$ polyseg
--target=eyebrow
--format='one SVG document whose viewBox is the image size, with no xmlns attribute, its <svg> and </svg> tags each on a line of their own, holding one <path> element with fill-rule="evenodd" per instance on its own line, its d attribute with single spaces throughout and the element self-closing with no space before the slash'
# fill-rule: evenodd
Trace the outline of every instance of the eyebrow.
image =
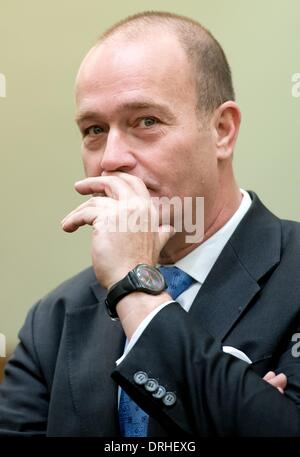
<svg viewBox="0 0 300 457">
<path fill-rule="evenodd" d="M 166 104 L 156 103 L 152 101 L 134 101 L 132 102 L 127 102 L 123 103 L 118 107 L 118 111 L 125 110 L 137 110 L 135 111 L 146 109 L 153 109 L 160 112 L 164 115 L 170 120 L 174 120 L 175 116 L 170 109 Z M 79 124 L 85 120 L 100 118 L 105 117 L 105 114 L 100 111 L 95 111 L 91 110 L 83 111 L 78 112 L 74 120 Z"/>
</svg>

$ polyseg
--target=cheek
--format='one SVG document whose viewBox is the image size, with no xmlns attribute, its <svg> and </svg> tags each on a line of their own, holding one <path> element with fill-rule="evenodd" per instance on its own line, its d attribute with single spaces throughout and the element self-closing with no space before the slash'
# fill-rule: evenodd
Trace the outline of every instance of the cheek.
<svg viewBox="0 0 300 457">
<path fill-rule="evenodd" d="M 209 141 L 207 141 L 199 136 L 195 137 L 186 137 L 184 141 L 182 140 L 175 145 L 174 146 L 172 162 L 172 170 L 170 170 L 169 178 L 169 182 L 183 194 L 188 195 L 200 194 L 204 193 L 206 188 L 209 184 L 216 166 L 216 161 Z"/>
<path fill-rule="evenodd" d="M 169 168 L 170 178 L 171 176 L 172 180 L 177 182 L 177 185 L 186 184 L 192 180 L 194 174 L 199 166 L 200 162 L 199 145 L 193 141 L 189 138 L 182 137 L 174 144 L 170 151 Z"/>
<path fill-rule="evenodd" d="M 100 162 L 99 154 L 92 153 L 88 151 L 86 151 L 83 147 L 82 152 L 82 160 L 85 173 L 86 177 L 98 176 L 100 175 L 102 171 L 100 165 L 101 160 Z"/>
</svg>

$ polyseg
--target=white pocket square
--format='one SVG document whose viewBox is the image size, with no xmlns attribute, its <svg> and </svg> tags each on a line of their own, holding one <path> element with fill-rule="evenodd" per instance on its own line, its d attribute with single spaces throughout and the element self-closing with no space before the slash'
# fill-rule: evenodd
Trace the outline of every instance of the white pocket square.
<svg viewBox="0 0 300 457">
<path fill-rule="evenodd" d="M 223 352 L 230 354 L 250 364 L 252 363 L 251 359 L 243 352 L 238 349 L 235 348 L 230 346 L 222 346 Z"/>
</svg>

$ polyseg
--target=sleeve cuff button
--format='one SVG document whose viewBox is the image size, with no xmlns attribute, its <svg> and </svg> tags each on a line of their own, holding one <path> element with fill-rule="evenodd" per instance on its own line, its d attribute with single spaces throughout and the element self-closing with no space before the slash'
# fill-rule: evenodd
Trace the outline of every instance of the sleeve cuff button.
<svg viewBox="0 0 300 457">
<path fill-rule="evenodd" d="M 147 373 L 142 371 L 139 371 L 135 373 L 133 377 L 135 383 L 139 385 L 143 385 L 147 383 L 148 379 L 148 377 Z"/>
<path fill-rule="evenodd" d="M 171 392 L 167 392 L 163 398 L 162 400 L 165 405 L 167 406 L 171 406 L 175 404 L 176 402 L 176 397 L 175 393 Z"/>
<path fill-rule="evenodd" d="M 146 382 L 144 386 L 145 388 L 148 392 L 155 392 L 159 386 L 159 385 L 157 380 L 153 378 L 149 378 L 147 382 Z"/>
<path fill-rule="evenodd" d="M 165 387 L 164 387 L 160 385 L 159 385 L 156 391 L 152 395 L 153 397 L 159 399 L 163 398 L 166 393 L 166 391 Z"/>
</svg>

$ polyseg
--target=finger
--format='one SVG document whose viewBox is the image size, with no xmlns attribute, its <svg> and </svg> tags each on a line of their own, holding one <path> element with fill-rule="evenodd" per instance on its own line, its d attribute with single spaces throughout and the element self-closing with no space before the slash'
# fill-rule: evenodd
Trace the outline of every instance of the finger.
<svg viewBox="0 0 300 457">
<path fill-rule="evenodd" d="M 276 376 L 277 380 L 277 386 L 278 388 L 282 388 L 284 390 L 287 386 L 287 376 L 283 373 L 281 373 Z"/>
<path fill-rule="evenodd" d="M 107 207 L 108 204 L 112 205 L 116 201 L 108 197 L 92 197 L 80 205 L 72 211 L 66 216 L 62 219 L 61 223 L 63 226 L 63 224 L 67 218 L 71 216 L 77 212 L 87 207 Z"/>
<path fill-rule="evenodd" d="M 112 172 L 112 174 L 106 174 L 101 176 L 110 176 L 110 175 L 118 177 L 126 182 L 132 189 L 137 195 L 147 198 L 150 198 L 150 194 L 148 189 L 146 185 L 142 179 L 136 176 L 127 173 L 121 172 Z"/>
<path fill-rule="evenodd" d="M 99 215 L 99 208 L 88 207 L 81 210 L 71 215 L 65 219 L 63 224 L 62 225 L 63 230 L 67 232 L 73 232 L 77 230 L 80 226 L 88 225 L 92 225 Z"/>
<path fill-rule="evenodd" d="M 120 178 L 116 176 L 100 176 L 98 177 L 91 177 L 75 183 L 75 188 L 80 194 L 85 195 L 99 193 L 103 193 L 104 192 L 106 196 L 119 200 L 128 198 L 135 195 L 132 188 L 125 181 Z"/>
<path fill-rule="evenodd" d="M 271 379 L 276 376 L 275 372 L 271 371 L 269 371 L 263 378 L 265 381 L 269 381 L 267 380 Z"/>
<path fill-rule="evenodd" d="M 277 390 L 282 394 L 284 393 L 284 390 L 282 388 L 278 387 L 277 386 Z"/>
<path fill-rule="evenodd" d="M 162 249 L 171 237 L 174 236 L 175 232 L 175 228 L 173 226 L 169 225 L 163 225 L 159 226 L 159 234 L 158 232 L 160 244 L 161 249 Z"/>
<path fill-rule="evenodd" d="M 97 192 L 99 193 L 94 193 L 92 194 L 94 198 L 95 197 L 106 197 L 107 199 L 107 194 L 106 196 L 105 192 Z"/>
<path fill-rule="evenodd" d="M 273 386 L 277 388 L 285 389 L 287 384 L 287 377 L 282 373 L 280 373 L 268 381 L 267 382 Z"/>
</svg>

